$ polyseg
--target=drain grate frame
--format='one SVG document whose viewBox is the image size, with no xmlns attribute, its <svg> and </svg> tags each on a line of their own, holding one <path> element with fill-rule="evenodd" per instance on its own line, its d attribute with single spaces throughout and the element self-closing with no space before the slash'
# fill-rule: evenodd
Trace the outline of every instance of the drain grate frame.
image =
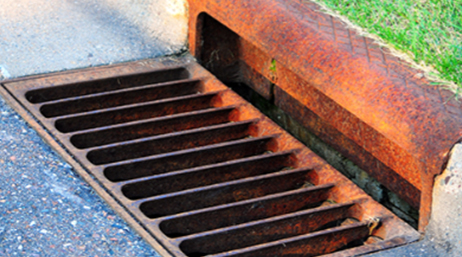
<svg viewBox="0 0 462 257">
<path fill-rule="evenodd" d="M 345 209 L 348 216 L 360 220 L 359 224 L 330 229 L 340 236 L 350 230 L 369 237 L 370 218 L 379 217 L 382 224 L 371 234 L 384 238 L 381 242 L 353 248 L 337 253 L 348 254 L 361 254 L 413 241 L 419 238 L 418 233 L 373 200 L 325 162 L 265 117 L 257 110 L 217 80 L 189 57 L 174 59 L 158 59 L 72 72 L 68 72 L 4 82 L 1 92 L 19 113 L 62 155 L 73 165 L 76 169 L 145 239 L 165 256 L 195 256 L 200 253 L 220 256 L 224 250 L 230 256 L 259 255 L 273 249 L 280 249 L 280 245 L 295 245 L 324 237 L 323 230 L 305 235 L 293 234 L 284 238 L 270 238 L 271 243 L 254 241 L 256 245 L 240 245 L 235 250 L 201 243 L 207 250 L 196 249 L 193 244 L 210 236 L 231 233 L 239 235 L 241 227 L 253 227 L 257 233 L 266 234 L 275 232 L 262 232 L 260 223 L 266 220 L 272 224 L 279 224 L 280 219 L 298 218 L 311 212 L 320 213 L 336 208 Z M 71 114 L 49 115 L 52 103 L 62 107 L 65 100 L 46 96 L 47 89 L 55 94 L 64 88 L 84 85 L 85 90 L 109 84 L 111 92 L 87 92 L 86 96 L 71 96 L 63 94 L 68 102 L 88 103 L 90 99 L 124 99 L 115 94 L 130 91 L 116 85 L 137 84 L 136 90 L 141 90 L 179 84 L 171 81 L 125 82 L 131 78 L 148 78 L 154 74 L 178 70 L 176 78 L 196 88 L 201 94 L 176 96 L 166 95 L 169 99 L 149 99 L 139 104 L 143 113 L 147 107 L 164 105 L 167 111 L 160 117 L 142 116 L 142 120 L 119 119 L 113 114 L 130 107 L 133 103 L 123 102 L 121 106 L 115 107 L 106 102 L 100 110 L 84 110 Z M 178 228 L 173 228 L 172 220 L 196 224 L 201 220 L 224 222 L 224 218 L 240 213 L 256 204 L 272 206 L 276 212 L 254 213 L 253 220 L 249 219 L 252 213 L 229 219 L 228 223 L 187 228 L 190 233 L 178 232 Z M 59 130 L 54 126 L 70 119 L 85 123 L 82 112 L 88 115 L 99 115 L 95 122 L 101 122 L 105 114 L 109 123 L 100 123 L 96 126 Z M 337 204 L 303 210 L 294 204 L 289 211 L 286 204 L 309 200 L 315 194 L 317 199 L 333 201 Z M 171 148 L 152 150 L 144 153 L 124 152 L 127 147 L 145 149 L 142 145 L 157 142 Z M 110 138 L 119 138 L 122 142 L 112 142 L 108 139 L 93 146 L 81 138 L 100 138 L 102 132 L 109 133 Z M 198 143 L 197 136 L 210 134 L 222 137 L 217 144 L 215 137 Z M 214 119 L 205 119 L 204 126 L 188 127 L 197 120 L 190 117 L 207 117 Z M 162 122 L 171 129 L 180 123 L 190 130 L 172 131 L 161 126 Z M 152 166 L 161 163 L 165 170 L 160 174 L 152 172 Z M 178 201 L 194 203 L 194 199 L 209 199 L 198 205 L 178 204 Z M 126 178 L 126 172 L 135 168 L 141 173 Z M 222 116 L 210 115 L 220 113 L 233 121 L 224 126 Z M 160 131 L 146 131 L 145 123 L 153 125 Z M 261 167 L 270 163 L 274 170 L 266 171 Z M 204 109 L 204 101 L 189 101 L 205 98 L 210 105 Z M 171 101 L 185 105 L 180 108 L 170 106 Z M 186 176 L 176 184 L 171 182 L 182 176 Z M 317 203 L 303 202 L 303 208 Z M 143 83 L 156 84 L 151 87 L 138 85 Z M 179 158 L 183 161 L 178 164 L 172 156 Z M 182 109 L 187 103 L 191 109 Z M 249 135 L 242 134 L 246 127 Z M 305 185 L 306 180 L 315 185 Z M 152 185 L 164 185 L 154 189 Z M 159 206 L 163 206 L 162 212 L 158 212 Z M 209 197 L 219 193 L 220 197 Z M 124 135 L 121 131 L 132 132 Z M 294 169 L 284 170 L 286 166 Z"/>
</svg>

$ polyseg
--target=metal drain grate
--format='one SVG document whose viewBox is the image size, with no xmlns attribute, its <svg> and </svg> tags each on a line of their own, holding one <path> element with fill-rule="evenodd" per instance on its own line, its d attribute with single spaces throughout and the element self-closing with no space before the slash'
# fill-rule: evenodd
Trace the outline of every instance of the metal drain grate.
<svg viewBox="0 0 462 257">
<path fill-rule="evenodd" d="M 329 165 L 217 80 L 187 56 L 177 60 L 155 60 L 54 75 L 4 83 L 4 86 L 64 147 L 116 199 L 127 209 L 158 242 L 171 256 L 309 256 L 333 253 L 344 255 L 361 254 L 409 242 L 418 239 L 418 233 L 369 197 Z"/>
</svg>

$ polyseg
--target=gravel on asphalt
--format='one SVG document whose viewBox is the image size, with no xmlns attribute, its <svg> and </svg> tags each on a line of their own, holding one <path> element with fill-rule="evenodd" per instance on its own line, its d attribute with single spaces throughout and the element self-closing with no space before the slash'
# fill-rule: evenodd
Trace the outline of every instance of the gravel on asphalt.
<svg viewBox="0 0 462 257">
<path fill-rule="evenodd" d="M 115 213 L 69 165 L 63 161 L 15 111 L 6 104 L 4 100 L 0 98 L 0 256 L 160 256 L 121 219 Z"/>
</svg>

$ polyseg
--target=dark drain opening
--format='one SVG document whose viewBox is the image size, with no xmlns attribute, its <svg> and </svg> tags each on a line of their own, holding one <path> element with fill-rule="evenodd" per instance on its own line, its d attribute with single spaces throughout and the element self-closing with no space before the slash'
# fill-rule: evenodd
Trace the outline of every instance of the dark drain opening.
<svg viewBox="0 0 462 257">
<path fill-rule="evenodd" d="M 257 138 L 245 139 L 213 145 L 209 147 L 201 147 L 170 153 L 155 155 L 151 157 L 135 159 L 124 162 L 109 165 L 104 169 L 104 173 L 107 178 L 112 181 L 120 181 L 138 178 L 183 169 L 217 163 L 250 156 L 260 154 L 268 150 L 266 145 L 272 137 L 265 137 L 263 138 Z"/>
<path fill-rule="evenodd" d="M 281 214 L 274 219 L 262 219 L 254 221 L 248 223 L 253 229 L 247 232 L 247 236 L 253 237 L 261 242 L 278 240 L 277 236 L 284 237 L 291 233 L 307 233 L 321 229 L 326 229 L 337 225 L 333 222 L 347 217 L 347 210 L 354 204 L 340 204 L 327 207 L 320 207 L 312 209 L 289 212 L 286 214 Z M 160 223 L 160 229 L 167 235 L 171 237 L 177 237 L 190 235 L 212 230 L 221 227 L 227 227 L 232 225 L 241 224 L 236 216 L 232 222 L 220 222 L 220 224 L 216 224 L 205 223 L 203 219 L 208 217 L 206 213 L 193 218 L 168 220 Z M 265 239 L 261 238 L 267 233 L 256 232 L 257 229 L 262 230 L 266 229 L 274 237 Z M 244 240 L 246 235 L 241 235 L 240 240 L 249 245 L 258 244 L 258 242 L 251 243 Z M 245 226 L 237 226 L 232 229 L 245 232 Z M 329 222 L 331 226 L 326 226 Z M 311 208 L 316 205 L 310 205 Z"/>
<path fill-rule="evenodd" d="M 50 88 L 46 88 L 28 91 L 25 96 L 28 101 L 32 103 L 39 103 L 61 99 L 92 94 L 109 91 L 151 84 L 177 80 L 188 79 L 190 76 L 189 72 L 183 66 L 178 68 L 168 69 L 164 69 L 152 72 L 152 71 L 143 73 L 135 74 L 113 78 L 100 79 L 88 81 L 81 83 L 68 84 Z"/>
<path fill-rule="evenodd" d="M 81 114 L 69 115 L 65 118 L 60 118 L 56 120 L 55 125 L 58 130 L 64 133 L 77 131 L 99 127 L 124 123 L 137 120 L 140 120 L 169 115 L 204 109 L 212 107 L 211 102 L 216 93 L 208 93 L 208 94 L 188 96 L 137 104 L 106 109 Z"/>
<path fill-rule="evenodd" d="M 71 97 L 63 100 L 59 100 L 43 105 L 40 109 L 41 113 L 47 118 L 77 113 L 84 112 L 137 103 L 147 102 L 165 98 L 169 98 L 194 94 L 198 92 L 200 87 L 198 80 L 187 80 L 179 82 L 173 82 L 143 86 L 137 88 L 125 89 L 109 92 L 111 93 L 100 93 L 83 96 Z"/>
<path fill-rule="evenodd" d="M 248 247 L 241 250 L 231 252 L 233 256 L 301 256 L 316 256 L 334 252 L 341 249 L 350 243 L 368 236 L 369 231 L 368 224 L 363 222 L 359 223 L 325 230 L 299 236 L 295 236 L 288 239 L 283 239 L 271 242 L 271 243 Z M 192 246 L 189 244 L 191 250 L 192 250 L 189 256 L 204 256 L 208 252 L 193 252 L 197 246 Z M 209 255 L 214 257 L 229 256 L 230 252 L 226 252 L 213 255 Z M 212 248 L 210 251 L 216 250 Z"/>
<path fill-rule="evenodd" d="M 105 164 L 124 160 L 137 158 L 152 155 L 176 151 L 234 140 L 242 139 L 249 136 L 248 128 L 252 122 L 239 122 L 228 124 L 211 126 L 172 134 L 166 134 L 162 136 L 158 136 L 153 138 L 144 138 L 135 142 L 126 142 L 119 144 L 106 146 L 99 149 L 88 151 L 87 158 L 94 164 Z"/>
<path fill-rule="evenodd" d="M 301 190 L 297 190 L 294 194 L 282 193 L 268 196 L 210 208 L 192 212 L 175 215 L 160 219 L 160 229 L 170 237 L 179 237 L 236 225 L 286 214 L 295 213 L 304 209 L 314 208 L 320 206 L 327 198 L 328 190 L 333 187 L 331 184 Z M 220 216 L 220 219 L 215 218 Z"/>
<path fill-rule="evenodd" d="M 344 157 L 327 144 L 297 123 L 294 119 L 269 101 L 264 98 L 247 85 L 242 83 L 227 83 L 228 86 L 245 99 L 257 107 L 261 111 L 275 122 L 302 142 L 350 179 L 376 200 L 392 211 L 396 215 L 404 220 L 416 230 L 418 226 L 419 212 L 404 200 L 381 184 L 380 183 L 358 167 L 350 160 Z"/>
<path fill-rule="evenodd" d="M 249 223 L 245 226 L 236 226 L 227 230 L 222 231 L 218 234 L 206 235 L 210 232 L 205 232 L 202 234 L 191 236 L 198 238 L 187 239 L 181 243 L 180 248 L 190 256 L 200 256 L 233 250 L 235 247 L 242 248 L 278 240 L 289 237 L 293 237 L 309 233 L 315 231 L 329 223 L 343 220 L 348 217 L 348 209 L 354 204 L 341 204 L 304 211 L 297 212 L 279 216 L 274 219 L 265 219 Z"/>
<path fill-rule="evenodd" d="M 235 107 L 225 107 L 223 108 L 213 108 L 206 110 L 197 111 L 164 117 L 126 123 L 118 126 L 103 127 L 89 130 L 72 135 L 70 140 L 74 146 L 80 149 L 87 148 L 131 140 L 157 135 L 191 129 L 220 124 L 231 121 L 230 116 Z"/>
<path fill-rule="evenodd" d="M 158 74 L 156 70 L 182 70 L 178 68 L 165 68 L 162 63 L 153 62 L 153 68 L 134 64 L 127 69 L 140 69 L 145 72 L 129 72 L 137 75 L 121 75 L 113 71 L 108 73 L 114 78 L 93 79 L 94 73 L 75 73 L 81 82 L 70 84 L 66 93 L 66 86 L 53 82 L 53 76 L 45 81 L 51 84 L 45 87 L 40 83 L 21 82 L 5 85 L 66 148 L 69 153 L 85 167 L 87 172 L 96 178 L 157 241 L 156 245 L 168 250 L 175 256 L 206 254 L 219 255 L 231 249 L 235 255 L 265 256 L 271 251 L 282 256 L 290 254 L 281 249 L 290 245 L 299 251 L 308 247 L 302 243 L 319 242 L 321 249 L 310 250 L 309 253 L 326 253 L 342 249 L 358 255 L 388 245 L 390 238 L 408 236 L 414 240 L 419 237 L 417 233 L 375 202 L 325 162 L 212 76 L 196 63 L 183 60 L 191 82 L 184 83 L 184 78 L 176 77 L 174 81 L 135 84 L 117 88 L 117 76 L 129 77 L 134 81 L 146 81 L 145 74 Z M 87 85 L 108 82 L 107 91 L 89 92 L 76 98 L 74 90 L 80 87 L 88 91 Z M 29 91 L 35 100 L 41 95 L 43 102 L 35 103 L 23 98 Z M 308 216 L 315 220 L 323 218 L 313 227 L 300 227 L 309 222 Z M 369 248 L 366 243 L 370 235 L 380 239 Z M 368 228 L 372 217 L 380 220 L 381 224 Z M 52 88 L 56 88 L 62 99 L 53 99 Z M 120 94 L 121 90 L 138 101 L 127 100 Z M 51 111 L 50 105 L 66 111 Z M 352 224 L 345 224 L 345 220 L 357 220 Z M 245 229 L 260 236 L 246 234 Z M 99 104 L 105 98 L 109 103 Z M 89 107 L 75 105 L 84 103 Z M 237 238 L 247 238 L 243 242 Z M 177 92 L 178 87 L 185 89 Z"/>
<path fill-rule="evenodd" d="M 306 179 L 307 171 L 292 173 L 280 175 L 276 173 L 268 175 L 264 175 L 201 187 L 201 190 L 195 189 L 187 190 L 165 195 L 159 195 L 147 201 L 143 200 L 140 204 L 140 208 L 149 218 L 156 218 L 197 209 L 202 209 L 213 206 L 223 205 L 255 198 L 259 198 L 268 195 L 274 195 L 283 192 L 282 194 L 289 194 L 293 192 L 284 192 L 290 190 L 296 192 L 306 190 L 302 187 Z M 258 204 L 253 207 L 261 210 Z M 143 198 L 150 197 L 145 195 Z M 158 206 L 162 206 L 161 210 Z"/>
<path fill-rule="evenodd" d="M 290 151 L 284 153 L 275 153 L 240 159 L 234 161 L 221 164 L 213 165 L 213 167 L 202 167 L 184 170 L 169 174 L 143 178 L 138 181 L 132 181 L 122 186 L 122 191 L 125 196 L 132 200 L 142 198 L 148 196 L 164 194 L 179 191 L 185 190 L 189 188 L 195 188 L 219 183 L 247 177 L 252 177 L 268 173 L 272 173 L 282 169 L 287 166 Z"/>
</svg>

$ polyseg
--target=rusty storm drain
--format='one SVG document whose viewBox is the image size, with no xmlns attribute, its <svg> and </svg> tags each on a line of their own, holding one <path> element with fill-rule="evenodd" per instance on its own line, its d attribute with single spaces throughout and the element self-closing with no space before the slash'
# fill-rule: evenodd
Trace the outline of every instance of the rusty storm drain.
<svg viewBox="0 0 462 257">
<path fill-rule="evenodd" d="M 174 60 L 153 60 L 51 75 L 7 82 L 3 85 L 10 94 L 5 96 L 17 101 L 35 117 L 46 129 L 39 133 L 49 133 L 95 178 L 156 241 L 155 248 L 162 248 L 164 254 L 174 256 L 307 256 L 327 254 L 353 255 L 376 251 L 417 240 L 419 236 L 417 232 L 372 199 L 324 161 L 280 128 L 189 58 Z"/>
</svg>

